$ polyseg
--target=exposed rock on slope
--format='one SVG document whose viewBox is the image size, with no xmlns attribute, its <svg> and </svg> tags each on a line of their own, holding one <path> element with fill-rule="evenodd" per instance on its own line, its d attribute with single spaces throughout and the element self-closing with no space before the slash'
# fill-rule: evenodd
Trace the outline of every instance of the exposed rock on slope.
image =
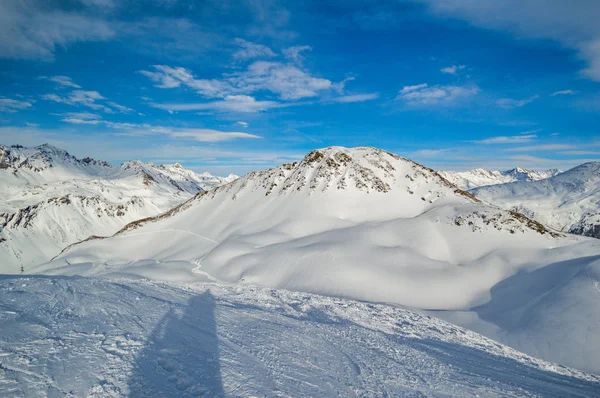
<svg viewBox="0 0 600 398">
<path fill-rule="evenodd" d="M 137 161 L 127 162 L 118 167 L 89 158 L 79 159 L 62 150 L 46 144 L 34 148 L 0 146 L 0 256 L 3 260 L 0 266 L 0 272 L 18 273 L 23 265 L 27 270 L 32 266 L 48 260 L 60 252 L 65 246 L 93 235 L 111 235 L 128 223 L 137 219 L 155 215 L 181 203 L 196 193 L 229 180 L 204 174 L 197 174 L 178 165 L 155 166 Z"/>
<path fill-rule="evenodd" d="M 576 167 L 556 176 L 541 181 L 527 181 L 477 188 L 472 191 L 475 195 L 484 200 L 498 205 L 507 209 L 513 209 L 558 230 L 593 237 L 600 238 L 600 162 L 590 162 Z"/>
</svg>

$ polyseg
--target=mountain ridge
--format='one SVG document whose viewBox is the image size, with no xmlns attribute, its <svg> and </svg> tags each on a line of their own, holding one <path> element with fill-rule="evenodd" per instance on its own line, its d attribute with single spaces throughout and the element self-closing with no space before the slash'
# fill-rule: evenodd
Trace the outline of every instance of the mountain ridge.
<svg viewBox="0 0 600 398">
<path fill-rule="evenodd" d="M 438 173 L 461 188 L 467 190 L 473 189 L 482 186 L 494 185 L 518 181 L 535 181 L 551 177 L 561 173 L 562 171 L 558 169 L 551 169 L 540 171 L 531 169 L 527 169 L 519 167 L 503 171 L 497 170 L 488 170 L 481 168 L 472 169 L 464 172 L 439 170 Z"/>
<path fill-rule="evenodd" d="M 0 226 L 0 254 L 5 260 L 0 268 L 3 271 L 18 272 L 22 265 L 26 268 L 48 260 L 69 245 L 93 235 L 109 235 L 119 230 L 126 224 L 137 219 L 159 214 L 181 203 L 198 192 L 215 187 L 236 177 L 220 178 L 206 173 L 198 174 L 180 166 L 164 165 L 156 166 L 136 160 L 113 166 L 107 162 L 90 158 L 77 159 L 66 151 L 48 144 L 29 148 L 17 145 L 9 146 L 0 145 Z"/>
</svg>

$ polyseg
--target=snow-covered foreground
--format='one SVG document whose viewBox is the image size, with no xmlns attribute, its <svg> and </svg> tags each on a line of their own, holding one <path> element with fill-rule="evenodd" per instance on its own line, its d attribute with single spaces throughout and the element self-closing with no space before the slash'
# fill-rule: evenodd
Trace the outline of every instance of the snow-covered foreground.
<svg viewBox="0 0 600 398">
<path fill-rule="evenodd" d="M 33 276 L 1 276 L 0 281 L 0 396 L 12 397 L 27 396 L 132 396 L 182 397 L 255 396 L 310 397 L 345 396 L 506 396 L 587 397 L 600 395 L 600 377 L 537 360 L 471 332 L 430 317 L 394 307 L 249 286 L 199 282 L 186 285 L 142 280 Z"/>
</svg>

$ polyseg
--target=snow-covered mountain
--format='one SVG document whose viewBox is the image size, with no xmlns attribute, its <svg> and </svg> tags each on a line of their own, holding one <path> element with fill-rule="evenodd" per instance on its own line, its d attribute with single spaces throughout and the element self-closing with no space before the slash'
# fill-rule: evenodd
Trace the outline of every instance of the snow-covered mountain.
<svg viewBox="0 0 600 398">
<path fill-rule="evenodd" d="M 208 277 L 229 282 L 238 282 L 375 302 L 385 302 L 441 313 L 453 321 L 545 359 L 600 373 L 600 360 L 588 347 L 600 347 L 600 308 L 594 304 L 599 295 L 593 284 L 600 279 L 600 241 L 557 233 L 517 212 L 505 210 L 479 201 L 476 197 L 458 188 L 432 170 L 400 157 L 378 149 L 332 147 L 310 152 L 302 161 L 259 172 L 255 172 L 211 191 L 199 193 L 183 204 L 159 216 L 131 223 L 111 238 L 90 240 L 70 247 L 53 261 L 32 271 L 56 275 L 135 275 L 159 280 L 194 281 Z M 514 289 L 528 294 L 511 295 Z"/>
<path fill-rule="evenodd" d="M 201 282 L 192 285 L 124 279 L 124 273 L 118 281 L 95 278 L 26 276 L 5 276 L 0 278 L 0 321 L 2 325 L 0 380 L 0 397 L 54 396 L 99 397 L 414 397 L 420 396 L 485 397 L 593 397 L 600 391 L 600 377 L 535 359 L 469 331 L 434 318 L 391 306 L 239 285 Z"/>
<path fill-rule="evenodd" d="M 537 181 L 526 181 L 479 188 L 472 190 L 475 195 L 484 200 L 501 206 L 508 209 L 513 209 L 556 229 L 561 231 L 600 238 L 600 162 L 588 162 L 548 179 Z"/>
<path fill-rule="evenodd" d="M 559 169 L 552 169 L 541 171 L 517 167 L 509 170 L 501 171 L 496 170 L 491 171 L 479 168 L 463 172 L 451 171 L 439 171 L 438 173 L 442 176 L 462 189 L 466 190 L 478 187 L 520 181 L 535 181 L 545 179 L 561 173 Z"/>
<path fill-rule="evenodd" d="M 47 261 L 68 245 L 94 235 L 111 235 L 129 222 L 163 212 L 181 203 L 197 193 L 229 181 L 236 176 L 224 179 L 206 174 L 197 174 L 178 165 L 157 166 L 137 161 L 127 162 L 118 167 L 89 158 L 78 159 L 61 149 L 46 144 L 34 148 L 0 146 L 0 256 L 3 260 L 0 266 L 0 272 L 15 273 L 20 271 L 21 266 L 27 269 L 34 265 Z"/>
</svg>

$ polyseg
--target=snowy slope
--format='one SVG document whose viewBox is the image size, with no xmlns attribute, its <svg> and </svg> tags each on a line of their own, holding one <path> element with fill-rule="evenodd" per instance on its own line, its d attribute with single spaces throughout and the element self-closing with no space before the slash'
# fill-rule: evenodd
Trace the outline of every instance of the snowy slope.
<svg viewBox="0 0 600 398">
<path fill-rule="evenodd" d="M 483 186 L 501 184 L 518 181 L 535 181 L 545 179 L 559 174 L 561 171 L 557 169 L 552 169 L 541 171 L 516 167 L 516 168 L 504 171 L 495 170 L 491 171 L 479 168 L 463 172 L 451 171 L 439 171 L 438 173 L 442 176 L 462 189 L 470 189 Z"/>
<path fill-rule="evenodd" d="M 541 181 L 521 182 L 479 188 L 471 191 L 480 198 L 508 209 L 515 209 L 549 226 L 562 231 L 600 238 L 600 162 L 590 162 L 576 167 L 558 175 Z"/>
<path fill-rule="evenodd" d="M 434 310 L 469 315 L 456 320 L 504 342 L 505 323 L 478 316 L 478 309 L 495 299 L 494 293 L 505 284 L 519 283 L 518 276 L 554 267 L 574 271 L 569 280 L 549 273 L 536 296 L 527 296 L 523 303 L 538 317 L 537 323 L 526 323 L 521 333 L 536 333 L 541 337 L 534 342 L 523 338 L 509 341 L 518 349 L 600 374 L 600 358 L 580 355 L 588 347 L 600 347 L 600 314 L 594 310 L 599 293 L 594 289 L 577 290 L 579 282 L 593 286 L 589 279 L 581 279 L 600 255 L 600 241 L 555 233 L 517 213 L 505 211 L 478 201 L 431 170 L 410 161 L 377 149 L 333 147 L 311 152 L 300 162 L 250 174 L 225 186 L 198 195 L 184 204 L 156 218 L 134 222 L 112 238 L 92 240 L 71 247 L 53 261 L 32 271 L 60 275 L 107 275 L 122 273 L 159 280 L 193 281 L 207 274 L 221 281 L 239 282 L 376 302 L 388 302 L 425 310 Z M 563 344 L 564 337 L 573 339 L 576 350 L 539 351 L 541 345 Z M 545 302 L 538 297 L 552 298 L 561 286 L 577 300 Z M 521 311 L 507 311 L 504 316 L 515 322 L 524 317 Z M 566 314 L 557 313 L 569 305 L 576 310 Z"/>
<path fill-rule="evenodd" d="M 2 325 L 0 344 L 0 396 L 177 397 L 203 396 L 208 397 L 337 397 L 380 396 L 590 397 L 600 394 L 600 377 L 537 360 L 473 333 L 439 320 L 394 307 L 247 286 L 206 283 L 183 285 L 126 280 L 105 280 L 93 278 L 0 276 L 0 321 Z"/>
<path fill-rule="evenodd" d="M 34 148 L 0 146 L 0 257 L 3 261 L 0 265 L 0 272 L 17 273 L 21 266 L 27 268 L 48 260 L 60 252 L 65 246 L 93 235 L 111 235 L 127 223 L 142 218 L 158 214 L 181 203 L 196 193 L 229 180 L 194 173 L 178 165 L 156 166 L 137 161 L 127 162 L 116 168 L 105 162 L 89 158 L 77 159 L 65 151 L 49 145 L 42 145 Z"/>
</svg>

